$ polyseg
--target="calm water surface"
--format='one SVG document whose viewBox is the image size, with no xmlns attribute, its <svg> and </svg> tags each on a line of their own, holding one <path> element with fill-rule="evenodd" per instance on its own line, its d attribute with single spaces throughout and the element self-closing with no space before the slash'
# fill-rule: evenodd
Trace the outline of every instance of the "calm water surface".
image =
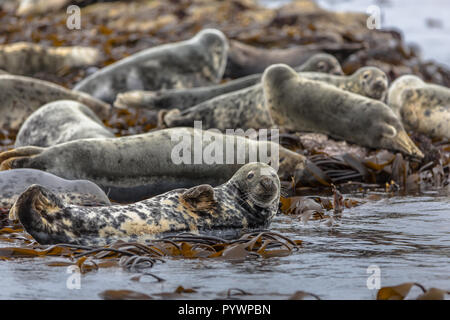
<svg viewBox="0 0 450 320">
<path fill-rule="evenodd" d="M 167 263 L 158 263 L 148 271 L 165 279 L 161 284 L 148 277 L 143 283 L 130 280 L 135 274 L 116 268 L 101 269 L 82 276 L 80 290 L 67 290 L 66 282 L 69 276 L 65 267 L 50 267 L 46 265 L 52 258 L 24 259 L 0 263 L 0 273 L 2 278 L 1 299 L 97 299 L 100 292 L 110 289 L 116 290 L 125 289 L 140 291 L 151 295 L 163 292 L 173 292 L 179 284 L 186 288 L 195 288 L 197 293 L 185 295 L 185 298 L 203 298 L 207 299 L 222 298 L 229 288 L 240 288 L 255 295 L 246 298 L 284 299 L 297 290 L 313 292 L 324 299 L 373 299 L 377 291 L 366 288 L 368 265 L 377 265 L 381 272 L 381 285 L 393 285 L 411 281 L 415 281 L 427 286 L 450 290 L 450 198 L 448 194 L 414 197 L 395 197 L 370 202 L 344 211 L 343 217 L 338 224 L 332 227 L 321 226 L 316 220 L 305 225 L 296 218 L 289 216 L 278 216 L 272 225 L 272 229 L 292 238 L 304 240 L 304 244 L 300 250 L 287 257 L 263 259 L 253 259 L 242 262 L 230 262 L 212 259 L 166 259 Z M 1 247 L 11 244 L 0 243 Z"/>
</svg>

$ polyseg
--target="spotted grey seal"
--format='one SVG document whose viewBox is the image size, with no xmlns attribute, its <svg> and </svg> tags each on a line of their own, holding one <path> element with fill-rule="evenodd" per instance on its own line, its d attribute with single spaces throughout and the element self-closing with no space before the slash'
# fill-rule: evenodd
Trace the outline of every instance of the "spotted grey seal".
<svg viewBox="0 0 450 320">
<path fill-rule="evenodd" d="M 384 148 L 399 151 L 411 156 L 423 157 L 422 153 L 414 143 L 410 140 L 401 123 L 392 110 L 382 102 L 345 91 L 325 83 L 303 78 L 287 65 L 277 64 L 270 67 L 264 72 L 263 81 L 265 100 L 273 121 L 277 125 L 292 130 L 324 133 L 336 138 L 373 148 Z"/>
<path fill-rule="evenodd" d="M 233 78 L 237 78 L 257 73 L 261 73 L 270 65 L 278 63 L 284 63 L 294 67 L 302 64 L 313 55 L 319 53 L 326 53 L 335 55 L 339 55 L 343 58 L 351 54 L 364 48 L 364 45 L 358 44 L 319 43 L 315 44 L 299 45 L 284 49 L 267 49 L 251 46 L 235 40 L 231 40 L 226 69 L 225 76 Z"/>
<path fill-rule="evenodd" d="M 40 184 L 56 194 L 67 203 L 78 205 L 112 205 L 104 192 L 96 185 L 90 181 L 82 180 L 66 180 L 49 173 L 43 171 L 32 169 L 14 169 L 0 172 L 0 208 L 5 209 L 11 208 L 21 193 L 22 193 L 30 186 L 34 184 Z M 14 211 L 10 211 L 10 220 L 16 220 Z"/>
<path fill-rule="evenodd" d="M 117 240 L 134 241 L 150 240 L 163 235 L 184 232 L 207 233 L 232 229 L 244 229 L 267 228 L 278 210 L 280 194 L 280 182 L 275 170 L 268 165 L 261 163 L 249 163 L 238 170 L 229 181 L 215 188 L 210 185 L 201 185 L 186 189 L 177 189 L 143 201 L 132 204 L 107 207 L 85 207 L 67 204 L 53 192 L 39 185 L 33 185 L 20 195 L 13 208 L 26 231 L 41 244 L 68 243 L 82 245 L 103 245 Z"/>
<path fill-rule="evenodd" d="M 114 137 L 114 134 L 106 127 L 103 124 L 93 111 L 84 105 L 76 101 L 68 100 L 61 100 L 49 103 L 43 106 L 30 115 L 21 127 L 17 135 L 15 143 L 15 147 L 30 146 L 46 147 L 78 139 L 93 138 L 107 138 Z"/>
<path fill-rule="evenodd" d="M 99 99 L 112 103 L 118 93 L 133 90 L 151 90 L 192 87 L 216 83 L 221 79 L 225 68 L 228 46 L 227 39 L 221 31 L 214 29 L 205 29 L 189 40 L 164 45 L 144 50 L 114 63 L 94 73 L 76 85 L 73 89 L 88 93 Z"/>
<path fill-rule="evenodd" d="M 17 43 L 0 45 L 0 68 L 12 74 L 23 75 L 31 75 L 38 72 L 57 73 L 69 68 L 83 67 L 93 65 L 100 61 L 100 53 L 98 49 L 94 48 L 77 46 L 67 47 L 47 47 L 37 44 L 25 42 L 15 42 Z"/>
<path fill-rule="evenodd" d="M 445 87 L 433 84 L 427 84 L 418 77 L 411 75 L 405 75 L 395 80 L 390 87 L 388 97 L 388 104 L 394 111 L 401 118 L 406 129 L 416 131 L 424 134 L 433 138 L 446 139 L 450 139 L 450 89 Z"/>
<path fill-rule="evenodd" d="M 112 200 L 120 202 L 134 202 L 177 188 L 186 188 L 205 183 L 215 185 L 226 182 L 240 167 L 249 162 L 271 162 L 275 168 L 279 164 L 280 177 L 290 176 L 295 169 L 303 170 L 305 162 L 305 157 L 282 147 L 276 142 L 249 139 L 239 135 L 228 135 L 196 128 L 171 128 L 138 135 L 115 138 L 100 138 L 76 140 L 46 148 L 36 147 L 23 147 L 0 153 L 0 169 L 29 168 L 40 169 L 70 180 L 81 179 L 92 181 L 101 187 Z"/>
<path fill-rule="evenodd" d="M 109 115 L 111 111 L 111 106 L 84 93 L 69 90 L 58 85 L 45 81 L 22 76 L 8 75 L 0 75 L 0 128 L 8 130 L 18 130 L 29 115 L 43 105 L 52 101 L 68 99 L 77 101 L 84 104 L 90 108 L 102 119 L 106 119 Z"/>
<path fill-rule="evenodd" d="M 220 95 L 252 86 L 260 82 L 262 74 L 256 74 L 229 81 L 223 84 L 210 86 L 181 89 L 175 89 L 155 91 L 132 91 L 123 93 L 118 95 L 114 103 L 114 107 L 124 108 L 128 107 L 143 108 L 154 110 L 169 109 L 175 108 L 183 110 Z M 319 72 L 340 75 L 344 74 L 337 59 L 332 55 L 320 53 L 322 54 L 316 54 L 310 58 L 303 64 L 294 69 L 299 72 Z"/>
<path fill-rule="evenodd" d="M 218 96 L 185 110 L 174 109 L 168 112 L 161 112 L 161 126 L 171 127 L 184 126 L 191 126 L 195 120 L 202 121 L 203 125 L 205 129 L 216 128 L 223 131 L 229 128 L 241 128 L 245 130 L 251 128 L 257 129 L 264 128 L 269 128 L 273 126 L 269 111 L 266 107 L 264 97 L 262 84 L 256 84 L 254 86 Z M 315 72 L 300 72 L 299 75 L 304 78 L 328 83 L 344 90 L 374 98 L 384 99 L 387 89 L 387 78 L 383 71 L 373 67 L 366 67 L 360 69 L 351 76 L 338 76 Z"/>
</svg>

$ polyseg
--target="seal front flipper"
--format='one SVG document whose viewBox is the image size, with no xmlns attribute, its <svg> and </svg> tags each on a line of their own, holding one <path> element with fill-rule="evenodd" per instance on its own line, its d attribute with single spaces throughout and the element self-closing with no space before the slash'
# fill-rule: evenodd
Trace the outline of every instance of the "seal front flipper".
<svg viewBox="0 0 450 320">
<path fill-rule="evenodd" d="M 215 196 L 214 189 L 211 185 L 205 185 L 200 185 L 189 189 L 182 193 L 181 198 L 185 202 L 189 204 L 194 210 L 206 210 L 214 208 L 218 204 Z"/>
<path fill-rule="evenodd" d="M 30 146 L 26 147 L 23 147 L 0 153 L 0 171 L 9 170 L 9 169 L 26 167 L 25 163 L 31 158 L 43 152 L 45 148 Z"/>
<path fill-rule="evenodd" d="M 20 195 L 16 202 L 11 210 L 15 213 L 25 230 L 40 244 L 67 243 L 71 237 L 68 231 L 71 223 L 69 220 L 65 221 L 63 214 L 63 210 L 65 206 L 64 202 L 56 195 L 47 189 L 39 185 L 32 185 Z"/>
</svg>

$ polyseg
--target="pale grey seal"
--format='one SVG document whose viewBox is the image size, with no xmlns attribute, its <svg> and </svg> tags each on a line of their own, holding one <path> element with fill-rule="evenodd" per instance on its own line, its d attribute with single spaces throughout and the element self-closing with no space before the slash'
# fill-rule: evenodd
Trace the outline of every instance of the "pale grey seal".
<svg viewBox="0 0 450 320">
<path fill-rule="evenodd" d="M 18 130 L 27 117 L 41 106 L 52 101 L 67 99 L 77 101 L 89 107 L 102 119 L 106 119 L 111 114 L 111 106 L 84 93 L 70 90 L 55 84 L 49 82 L 22 76 L 6 75 L 0 75 L 0 128 L 7 130 Z"/>
<path fill-rule="evenodd" d="M 388 97 L 388 104 L 394 111 L 401 118 L 406 129 L 422 133 L 432 138 L 445 139 L 450 139 L 450 89 L 445 87 L 433 84 L 427 84 L 417 77 L 412 75 L 405 75 L 395 80 L 390 87 Z"/>
<path fill-rule="evenodd" d="M 225 68 L 228 46 L 227 39 L 221 31 L 214 29 L 204 29 L 193 38 L 185 41 L 163 45 L 147 49 L 118 61 L 94 73 L 76 85 L 73 89 L 88 93 L 101 100 L 112 103 L 118 93 L 133 90 L 151 90 L 192 87 L 216 83 L 221 80 Z"/>
<path fill-rule="evenodd" d="M 171 128 L 138 135 L 115 138 L 97 138 L 72 141 L 46 148 L 34 147 L 23 147 L 0 153 L 0 169 L 27 168 L 40 169 L 70 180 L 79 179 L 89 180 L 100 186 L 112 200 L 122 202 L 135 202 L 176 188 L 189 187 L 201 184 L 217 185 L 226 182 L 243 164 L 251 162 L 271 162 L 272 166 L 279 168 L 280 177 L 290 177 L 295 169 L 303 169 L 306 160 L 304 156 L 286 149 L 275 142 L 249 139 L 239 135 L 225 135 L 217 132 L 191 128 Z"/>
<path fill-rule="evenodd" d="M 78 139 L 93 138 L 110 138 L 115 136 L 102 122 L 91 109 L 76 101 L 68 100 L 60 100 L 46 104 L 31 114 L 21 127 L 17 135 L 15 143 L 15 147 L 30 146 L 46 147 Z"/>
<path fill-rule="evenodd" d="M 422 153 L 408 136 L 403 127 L 401 122 L 392 110 L 382 102 L 342 90 L 322 82 L 306 79 L 300 76 L 289 66 L 280 64 L 270 66 L 264 73 L 263 80 L 265 100 L 273 121 L 277 125 L 290 130 L 319 132 L 327 134 L 335 138 L 344 140 L 372 148 L 384 148 L 399 151 L 411 156 L 423 157 Z"/>
<path fill-rule="evenodd" d="M 32 169 L 15 169 L 0 172 L 0 208 L 5 209 L 10 209 L 13 205 L 21 193 L 22 193 L 29 187 L 34 184 L 40 184 L 56 194 L 68 204 L 81 205 L 112 205 L 106 195 L 98 186 L 91 182 L 86 180 L 66 180 L 49 173 L 43 171 Z M 14 211 L 10 211 L 10 220 L 16 220 Z"/>
<path fill-rule="evenodd" d="M 201 87 L 181 89 L 174 89 L 155 91 L 139 91 L 139 90 L 122 93 L 117 96 L 114 106 L 120 108 L 133 107 L 154 110 L 169 109 L 176 108 L 179 110 L 183 110 L 220 95 L 252 86 L 260 82 L 262 74 L 256 74 L 229 81 L 223 84 Z M 333 55 L 323 54 L 316 54 L 310 58 L 303 64 L 294 69 L 299 72 L 319 72 L 338 75 L 344 75 L 338 60 Z"/>
</svg>

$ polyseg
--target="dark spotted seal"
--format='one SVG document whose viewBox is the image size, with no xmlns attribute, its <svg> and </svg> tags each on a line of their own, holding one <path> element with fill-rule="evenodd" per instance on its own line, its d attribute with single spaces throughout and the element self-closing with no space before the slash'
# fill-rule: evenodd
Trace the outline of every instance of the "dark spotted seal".
<svg viewBox="0 0 450 320">
<path fill-rule="evenodd" d="M 395 80 L 389 89 L 388 104 L 397 114 L 401 118 L 406 129 L 422 133 L 432 138 L 445 139 L 450 139 L 450 89 L 442 86 L 431 84 L 427 84 L 417 77 L 412 75 L 405 75 Z"/>
<path fill-rule="evenodd" d="M 201 184 L 217 185 L 226 182 L 243 164 L 251 162 L 271 162 L 274 167 L 279 167 L 280 176 L 290 176 L 295 169 L 303 169 L 305 162 L 305 157 L 282 147 L 277 143 L 269 141 L 259 141 L 246 138 L 240 135 L 225 135 L 220 133 L 193 128 L 172 128 L 139 135 L 116 138 L 101 138 L 76 140 L 46 148 L 34 147 L 24 147 L 0 153 L 0 169 L 27 168 L 40 169 L 70 180 L 81 179 L 92 181 L 101 187 L 112 200 L 122 202 L 135 202 L 177 188 L 186 188 Z"/>
<path fill-rule="evenodd" d="M 192 126 L 195 120 L 202 121 L 204 129 L 216 128 L 223 131 L 229 128 L 241 128 L 245 130 L 249 128 L 259 129 L 262 128 L 269 128 L 273 126 L 269 111 L 266 107 L 264 97 L 263 88 L 261 84 L 256 84 L 254 86 L 222 95 L 180 112 L 178 108 L 167 112 L 161 112 L 161 126 L 171 127 L 186 126 Z M 345 76 L 329 75 L 324 73 L 312 72 L 300 72 L 299 75 L 303 78 L 321 81 L 336 86 L 341 89 L 374 98 L 384 99 L 387 88 L 387 79 L 383 71 L 373 67 L 366 67 L 359 70 L 349 77 Z"/>
<path fill-rule="evenodd" d="M 93 138 L 109 138 L 114 137 L 113 133 L 103 125 L 102 121 L 97 117 L 93 111 L 84 105 L 76 101 L 68 100 L 59 100 L 45 105 L 37 110 L 24 122 L 17 135 L 15 143 L 15 147 L 28 146 L 33 146 L 46 147 L 78 139 Z"/>
<path fill-rule="evenodd" d="M 310 44 L 292 47 L 284 49 L 268 49 L 260 48 L 245 44 L 239 41 L 231 40 L 226 69 L 225 76 L 232 78 L 237 78 L 249 75 L 263 72 L 270 65 L 278 63 L 283 63 L 293 67 L 303 64 L 308 59 L 312 56 L 319 53 L 326 53 L 335 55 L 339 54 L 343 58 L 351 54 L 364 48 L 364 45 L 358 44 L 349 44 L 327 43 Z"/>
<path fill-rule="evenodd" d="M 25 191 L 30 186 L 34 184 L 39 184 L 54 193 L 68 204 L 81 205 L 109 205 L 111 204 L 107 196 L 99 187 L 90 181 L 82 180 L 66 180 L 49 173 L 43 171 L 32 169 L 14 169 L 0 172 L 0 208 L 5 209 L 11 208 L 21 193 Z M 10 219 L 15 221 L 15 215 L 14 211 L 10 211 Z"/>
<path fill-rule="evenodd" d="M 335 138 L 344 140 L 372 148 L 384 148 L 399 151 L 411 156 L 423 157 L 422 153 L 410 139 L 404 129 L 400 121 L 389 107 L 381 102 L 342 90 L 322 82 L 302 78 L 292 69 L 286 65 L 278 64 L 270 67 L 263 73 L 263 84 L 266 103 L 274 123 L 287 129 L 299 131 L 309 131 L 327 134 Z"/>
<path fill-rule="evenodd" d="M 74 87 L 74 90 L 82 91 L 90 94 L 99 99 L 112 103 L 118 93 L 133 90 L 152 90 L 193 87 L 216 83 L 221 79 L 225 68 L 228 46 L 226 37 L 219 30 L 211 29 L 205 29 L 189 40 L 160 46 L 144 50 L 110 65 L 89 76 Z"/>
<path fill-rule="evenodd" d="M 244 229 L 267 228 L 278 210 L 280 194 L 280 182 L 275 170 L 266 164 L 258 163 L 249 163 L 238 170 L 227 183 L 214 188 L 210 185 L 201 185 L 188 189 L 178 189 L 134 204 L 106 207 L 85 207 L 67 204 L 58 196 L 42 186 L 34 185 L 21 194 L 13 208 L 26 231 L 41 244 L 68 243 L 82 245 L 103 245 L 115 240 L 136 241 L 144 241 L 168 234 L 183 232 L 203 233 L 222 232 L 228 229 Z"/>
<path fill-rule="evenodd" d="M 8 130 L 18 130 L 22 124 L 28 117 L 32 113 L 44 104 L 54 101 L 67 99 L 77 101 L 87 106 L 95 112 L 101 119 L 106 119 L 110 114 L 111 110 L 111 106 L 84 93 L 69 90 L 65 88 L 49 82 L 21 76 L 7 75 L 0 75 L 0 128 Z"/>
<path fill-rule="evenodd" d="M 122 108 L 131 107 L 155 110 L 178 108 L 178 110 L 183 110 L 220 95 L 246 88 L 256 84 L 260 82 L 262 74 L 254 74 L 222 84 L 203 87 L 154 91 L 133 91 L 119 94 L 114 104 L 115 107 Z M 334 56 L 327 54 L 316 54 L 310 58 L 303 64 L 294 69 L 299 72 L 319 72 L 338 75 L 342 75 L 343 72 L 338 61 Z"/>
</svg>

